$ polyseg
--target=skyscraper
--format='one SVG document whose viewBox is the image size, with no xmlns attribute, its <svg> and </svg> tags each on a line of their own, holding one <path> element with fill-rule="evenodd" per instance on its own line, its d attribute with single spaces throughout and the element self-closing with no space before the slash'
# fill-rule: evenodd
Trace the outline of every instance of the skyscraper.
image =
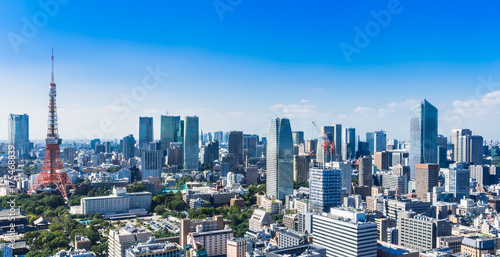
<svg viewBox="0 0 500 257">
<path fill-rule="evenodd" d="M 470 142 L 469 161 L 469 162 L 475 165 L 482 165 L 483 163 L 483 136 L 473 135 L 469 137 Z"/>
<path fill-rule="evenodd" d="M 174 142 L 178 142 L 178 136 L 179 126 L 180 116 L 174 116 L 162 115 L 161 118 L 160 138 L 161 146 L 162 150 L 166 150 L 170 148 L 170 143 Z"/>
<path fill-rule="evenodd" d="M 374 134 L 374 153 L 371 154 L 374 154 L 375 152 L 379 152 L 386 151 L 387 142 L 386 135 L 385 131 L 375 131 Z"/>
<path fill-rule="evenodd" d="M 335 124 L 334 127 L 334 143 L 335 147 L 334 156 L 331 158 L 335 161 L 341 161 L 342 157 L 342 125 L 340 124 Z"/>
<path fill-rule="evenodd" d="M 247 156 L 250 157 L 258 157 L 257 154 L 257 145 L 259 141 L 259 136 L 257 135 L 251 135 L 245 134 L 244 137 L 244 149 L 247 150 Z"/>
<path fill-rule="evenodd" d="M 28 114 L 9 114 L 8 131 L 8 138 L 9 144 L 15 146 L 16 157 L 28 157 L 30 152 L 29 131 L 29 118 Z"/>
<path fill-rule="evenodd" d="M 142 161 L 141 170 L 141 179 L 144 180 L 148 178 L 149 177 L 160 178 L 161 176 L 162 164 L 162 152 L 158 150 L 145 150 L 141 152 L 141 163 Z"/>
<path fill-rule="evenodd" d="M 311 211 L 317 213 L 330 212 L 330 208 L 337 206 L 341 204 L 342 173 L 342 171 L 338 169 L 330 169 L 310 168 L 310 187 L 309 200 L 311 208 Z"/>
<path fill-rule="evenodd" d="M 416 164 L 421 163 L 438 163 L 437 157 L 438 117 L 438 111 L 435 107 L 425 100 L 422 103 L 410 110 L 410 171 L 410 180 L 416 180 Z"/>
<path fill-rule="evenodd" d="M 469 147 L 470 141 L 467 137 L 472 135 L 472 131 L 468 129 L 453 129 L 452 132 L 452 138 L 451 138 L 453 146 L 453 160 L 457 163 L 458 163 L 465 162 L 463 163 L 469 162 L 468 156 L 469 154 Z"/>
<path fill-rule="evenodd" d="M 304 138 L 304 132 L 302 131 L 294 131 L 292 132 L 293 140 L 293 144 L 296 145 L 303 144 L 305 143 Z"/>
<path fill-rule="evenodd" d="M 125 160 L 127 160 L 134 157 L 135 155 L 135 143 L 136 143 L 135 139 L 131 133 L 129 136 L 124 137 L 121 141 L 121 146 L 123 158 Z"/>
<path fill-rule="evenodd" d="M 274 196 L 280 200 L 285 200 L 285 196 L 293 194 L 293 145 L 291 125 L 289 120 L 285 118 L 281 119 L 277 118 L 271 120 L 268 138 L 267 139 L 267 175 L 266 190 L 268 195 Z"/>
<path fill-rule="evenodd" d="M 231 131 L 229 134 L 229 139 L 228 150 L 229 154 L 233 154 L 234 155 L 236 159 L 238 164 L 242 164 L 244 156 L 243 157 L 244 151 L 244 141 L 243 132 L 241 131 Z"/>
<path fill-rule="evenodd" d="M 140 117 L 139 120 L 139 148 L 142 149 L 146 149 L 149 143 L 153 141 L 154 140 L 153 135 L 153 118 L 151 117 Z"/>
<path fill-rule="evenodd" d="M 346 128 L 345 131 L 345 139 L 344 141 L 346 145 L 346 150 L 344 154 L 343 152 L 344 157 L 342 158 L 345 160 L 351 160 L 356 158 L 356 135 L 355 128 Z"/>
<path fill-rule="evenodd" d="M 184 118 L 183 153 L 183 163 L 184 169 L 189 170 L 198 170 L 199 162 L 198 163 L 199 143 L 199 118 L 196 116 L 187 116 Z"/>
<path fill-rule="evenodd" d="M 460 201 L 464 196 L 467 197 L 469 196 L 469 192 L 470 184 L 469 186 L 470 172 L 468 169 L 464 169 L 463 165 L 459 165 L 454 169 L 442 169 L 445 179 L 445 191 L 454 194 L 455 200 L 456 202 L 460 202 Z"/>
<path fill-rule="evenodd" d="M 373 175 L 372 164 L 372 160 L 371 156 L 363 156 L 358 159 L 359 166 L 358 179 L 358 185 L 363 186 L 373 186 L 373 178 L 372 173 Z"/>
</svg>

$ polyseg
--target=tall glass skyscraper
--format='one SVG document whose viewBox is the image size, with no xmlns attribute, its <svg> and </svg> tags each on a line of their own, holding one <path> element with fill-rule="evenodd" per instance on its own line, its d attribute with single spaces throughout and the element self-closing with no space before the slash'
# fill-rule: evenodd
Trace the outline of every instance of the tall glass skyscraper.
<svg viewBox="0 0 500 257">
<path fill-rule="evenodd" d="M 269 132 L 267 139 L 267 175 L 266 190 L 268 195 L 273 196 L 280 200 L 285 200 L 285 196 L 293 194 L 293 145 L 291 125 L 289 120 L 285 118 L 283 119 L 276 118 L 271 120 Z"/>
<path fill-rule="evenodd" d="M 30 152 L 29 131 L 29 116 L 26 114 L 18 115 L 20 114 L 10 114 L 8 124 L 8 141 L 10 145 L 14 145 L 17 158 L 18 157 L 28 157 Z"/>
<path fill-rule="evenodd" d="M 160 138 L 160 139 L 162 150 L 166 150 L 170 147 L 170 143 L 173 142 L 178 142 L 178 136 L 179 126 L 180 116 L 168 116 L 162 115 L 161 117 Z"/>
<path fill-rule="evenodd" d="M 409 154 L 410 162 L 410 180 L 416 180 L 416 164 L 421 163 L 434 164 L 438 163 L 437 155 L 438 127 L 438 109 L 425 100 L 422 103 L 410 110 L 410 156 Z"/>
<path fill-rule="evenodd" d="M 193 171 L 194 170 L 198 170 L 199 162 L 199 118 L 196 116 L 186 116 L 184 119 L 183 154 L 183 163 L 184 169 Z"/>
<path fill-rule="evenodd" d="M 345 142 L 344 140 L 346 147 L 345 152 L 343 152 L 343 159 L 346 160 L 352 160 L 356 158 L 356 135 L 355 128 L 346 128 L 345 131 Z"/>
<path fill-rule="evenodd" d="M 154 140 L 153 135 L 153 118 L 151 117 L 140 117 L 139 124 L 139 148 L 142 149 L 146 149 L 148 144 Z"/>
</svg>

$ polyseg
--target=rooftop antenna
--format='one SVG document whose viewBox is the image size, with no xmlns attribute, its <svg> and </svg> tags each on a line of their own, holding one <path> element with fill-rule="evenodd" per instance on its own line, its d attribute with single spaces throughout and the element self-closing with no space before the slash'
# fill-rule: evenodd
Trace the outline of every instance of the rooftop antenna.
<svg viewBox="0 0 500 257">
<path fill-rule="evenodd" d="M 53 47 L 52 50 L 52 68 L 51 79 L 51 83 L 54 83 L 54 62 Z"/>
</svg>

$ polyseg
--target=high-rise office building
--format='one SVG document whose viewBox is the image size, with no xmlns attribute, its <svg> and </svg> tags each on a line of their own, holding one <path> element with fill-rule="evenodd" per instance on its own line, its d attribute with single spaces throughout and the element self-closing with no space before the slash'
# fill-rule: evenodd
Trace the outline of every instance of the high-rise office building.
<svg viewBox="0 0 500 257">
<path fill-rule="evenodd" d="M 374 155 L 374 164 L 377 168 L 377 170 L 389 170 L 389 152 L 385 151 L 381 151 L 383 152 L 376 152 Z M 392 153 L 391 156 L 392 158 Z"/>
<path fill-rule="evenodd" d="M 356 158 L 356 135 L 355 128 L 346 128 L 345 131 L 345 139 L 344 141 L 346 146 L 345 148 L 345 152 L 343 152 L 343 160 L 352 160 Z"/>
<path fill-rule="evenodd" d="M 207 163 L 212 164 L 213 162 L 214 161 L 219 159 L 219 142 L 217 141 L 213 141 L 204 146 L 204 163 Z"/>
<path fill-rule="evenodd" d="M 468 140 L 468 136 L 472 136 L 472 131 L 468 129 L 454 129 L 453 128 L 452 133 L 453 155 L 453 160 L 457 163 L 467 163 L 469 160 L 466 158 L 468 157 L 470 140 Z"/>
<path fill-rule="evenodd" d="M 476 165 L 483 165 L 483 139 L 481 136 L 473 135 L 471 130 L 467 129 L 453 129 L 452 132 L 453 156 L 453 160 L 457 163 L 470 163 Z"/>
<path fill-rule="evenodd" d="M 310 187 L 309 199 L 311 211 L 316 213 L 329 212 L 330 208 L 341 205 L 342 171 L 338 169 L 330 169 L 310 168 L 310 182 L 309 189 Z"/>
<path fill-rule="evenodd" d="M 229 137 L 228 150 L 229 154 L 233 154 L 236 159 L 238 164 L 242 164 L 243 163 L 244 153 L 244 139 L 243 132 L 241 131 L 232 131 L 229 133 Z"/>
<path fill-rule="evenodd" d="M 281 119 L 277 118 L 271 120 L 268 138 L 267 139 L 267 162 L 266 164 L 267 168 L 266 191 L 268 195 L 273 196 L 280 200 L 285 200 L 285 196 L 293 194 L 293 145 L 291 125 L 289 120 L 285 118 Z"/>
<path fill-rule="evenodd" d="M 464 196 L 467 197 L 469 196 L 469 190 L 470 186 L 469 182 L 470 176 L 470 172 L 468 169 L 464 169 L 463 165 L 459 165 L 454 169 L 441 169 L 444 175 L 445 181 L 445 192 L 453 193 L 456 202 L 459 202 Z"/>
<path fill-rule="evenodd" d="M 372 132 L 366 132 L 366 141 L 368 144 L 368 148 L 370 155 L 374 153 L 375 152 L 374 147 L 374 133 Z"/>
<path fill-rule="evenodd" d="M 358 141 L 358 150 L 356 152 L 356 159 L 362 156 L 370 156 L 369 143 L 369 142 Z"/>
<path fill-rule="evenodd" d="M 372 164 L 372 160 L 371 156 L 363 156 L 358 159 L 359 168 L 358 177 L 358 185 L 363 186 L 373 186 L 373 178 L 372 174 L 373 174 Z"/>
<path fill-rule="evenodd" d="M 147 145 L 154 140 L 153 131 L 153 118 L 151 117 L 140 117 L 139 120 L 139 148 L 142 149 L 147 149 Z"/>
<path fill-rule="evenodd" d="M 127 160 L 134 157 L 135 155 L 135 143 L 136 143 L 135 139 L 131 133 L 130 135 L 125 137 L 121 140 L 121 144 L 122 154 L 124 160 Z"/>
<path fill-rule="evenodd" d="M 385 131 L 375 131 L 374 133 L 373 131 L 374 141 L 374 146 L 373 144 L 374 152 L 370 154 L 373 154 L 376 152 L 379 152 L 386 151 L 387 143 L 386 135 Z"/>
<path fill-rule="evenodd" d="M 303 144 L 305 143 L 304 138 L 304 132 L 302 131 L 294 131 L 292 132 L 293 140 L 293 144 L 296 145 Z"/>
<path fill-rule="evenodd" d="M 436 164 L 428 164 L 416 163 L 416 193 L 418 198 L 423 201 L 427 201 L 427 196 L 429 192 L 432 192 L 434 186 L 438 186 L 439 166 Z"/>
<path fill-rule="evenodd" d="M 309 178 L 309 174 L 310 156 L 306 155 L 296 155 L 292 158 L 294 158 L 293 163 L 293 177 L 294 181 L 307 181 Z"/>
<path fill-rule="evenodd" d="M 473 135 L 469 137 L 470 143 L 470 148 L 469 155 L 470 163 L 476 165 L 482 165 L 483 163 L 483 136 Z"/>
<path fill-rule="evenodd" d="M 29 129 L 29 118 L 28 114 L 9 114 L 8 131 L 8 140 L 9 144 L 14 146 L 15 148 L 16 157 L 28 157 L 30 154 Z"/>
<path fill-rule="evenodd" d="M 244 137 L 244 150 L 247 150 L 247 156 L 250 157 L 258 157 L 257 154 L 257 147 L 259 140 L 259 136 L 257 135 L 251 135 L 245 134 Z"/>
<path fill-rule="evenodd" d="M 409 154 L 410 162 L 410 180 L 416 180 L 416 164 L 423 163 L 438 163 L 437 157 L 438 117 L 438 110 L 425 99 L 422 103 L 410 110 L 410 156 Z"/>
<path fill-rule="evenodd" d="M 199 118 L 196 116 L 185 116 L 183 124 L 184 124 L 183 147 L 183 168 L 187 170 L 198 170 L 199 166 L 198 158 L 199 150 Z"/>
<path fill-rule="evenodd" d="M 144 180 L 148 178 L 149 177 L 160 178 L 161 176 L 162 164 L 162 151 L 156 150 L 143 150 L 141 153 L 141 163 L 142 161 L 141 170 L 141 179 Z"/>
<path fill-rule="evenodd" d="M 161 116 L 160 133 L 160 139 L 162 150 L 166 151 L 170 146 L 170 143 L 175 142 L 179 142 L 178 139 L 178 135 L 180 119 L 180 116 L 174 116 L 163 115 Z"/>
<path fill-rule="evenodd" d="M 184 124 L 186 122 L 183 120 L 179 120 L 179 127 L 177 133 L 177 139 L 176 143 L 177 142 L 183 143 L 184 141 L 184 132 L 185 128 Z"/>
</svg>

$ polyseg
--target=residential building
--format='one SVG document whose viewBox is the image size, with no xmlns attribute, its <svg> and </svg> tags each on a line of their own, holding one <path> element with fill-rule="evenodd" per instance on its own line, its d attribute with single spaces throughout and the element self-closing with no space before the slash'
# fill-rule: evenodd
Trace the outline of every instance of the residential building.
<svg viewBox="0 0 500 257">
<path fill-rule="evenodd" d="M 300 181 L 307 181 L 309 178 L 309 174 L 310 156 L 308 155 L 294 155 L 293 160 L 293 179 L 295 182 Z"/>
<path fill-rule="evenodd" d="M 118 229 L 110 229 L 108 236 L 108 255 L 111 257 L 126 257 L 126 250 L 131 247 L 137 244 L 147 242 L 151 238 L 152 234 L 148 231 L 144 229 L 139 229 L 127 224 L 126 226 Z"/>
<path fill-rule="evenodd" d="M 257 209 L 256 209 L 252 215 L 249 221 L 249 230 L 254 231 L 259 231 L 273 223 L 273 221 L 270 213 L 263 210 Z"/>
</svg>

